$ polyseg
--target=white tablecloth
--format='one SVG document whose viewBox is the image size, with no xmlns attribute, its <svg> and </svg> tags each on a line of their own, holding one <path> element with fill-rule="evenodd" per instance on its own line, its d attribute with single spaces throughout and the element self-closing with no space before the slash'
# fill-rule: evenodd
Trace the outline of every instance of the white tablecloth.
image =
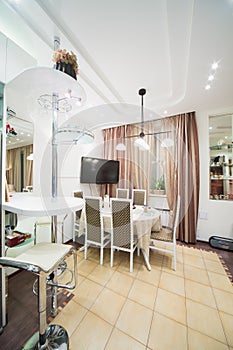
<svg viewBox="0 0 233 350">
<path fill-rule="evenodd" d="M 147 256 L 149 257 L 149 247 L 151 231 L 159 231 L 161 227 L 160 212 L 153 208 L 147 208 L 146 211 L 141 207 L 137 207 L 137 208 L 133 210 L 133 220 L 134 232 L 138 237 L 138 247 L 143 248 Z"/>
<path fill-rule="evenodd" d="M 142 206 L 137 206 L 133 211 L 133 226 L 134 232 L 138 237 L 138 246 L 144 249 L 148 257 L 149 255 L 149 247 L 151 230 L 158 231 L 160 230 L 161 226 L 160 212 L 153 208 L 147 208 L 147 206 L 145 210 Z M 111 233 L 111 210 L 108 208 L 103 208 L 102 213 L 104 226 L 104 230 Z M 82 215 L 80 226 L 80 234 L 84 233 L 84 215 Z"/>
</svg>

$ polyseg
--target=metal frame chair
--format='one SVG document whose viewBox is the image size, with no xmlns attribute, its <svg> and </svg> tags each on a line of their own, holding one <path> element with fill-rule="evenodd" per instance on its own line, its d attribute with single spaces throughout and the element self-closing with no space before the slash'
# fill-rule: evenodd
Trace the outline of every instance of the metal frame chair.
<svg viewBox="0 0 233 350">
<path fill-rule="evenodd" d="M 87 196 L 85 199 L 85 241 L 84 256 L 87 260 L 87 250 L 88 246 L 94 246 L 100 248 L 100 264 L 103 265 L 103 251 L 106 246 L 110 243 L 110 232 L 104 232 L 103 222 L 103 218 L 101 214 L 102 202 L 102 198 L 100 197 Z"/>
<path fill-rule="evenodd" d="M 162 229 L 158 232 L 154 232 L 154 231 L 151 233 L 149 249 L 156 250 L 168 253 L 173 254 L 174 260 L 174 270 L 176 270 L 176 231 L 178 224 L 179 220 L 180 206 L 180 196 L 177 197 L 177 202 L 174 210 L 170 212 L 170 216 L 169 218 L 168 225 L 162 225 Z M 163 245 L 171 246 L 174 248 L 171 250 L 157 246 L 156 245 L 158 242 Z"/>
<path fill-rule="evenodd" d="M 136 205 L 140 205 L 145 206 L 147 202 L 146 195 L 146 190 L 142 189 L 134 189 L 132 190 L 132 194 L 133 204 Z"/>
<path fill-rule="evenodd" d="M 111 268 L 113 265 L 114 251 L 115 249 L 131 253 L 130 254 L 130 272 L 133 272 L 133 255 L 135 250 L 137 246 L 137 239 L 134 235 L 133 230 L 132 207 L 132 200 L 128 199 L 120 199 L 110 198 L 110 206 L 112 211 L 111 230 L 111 251 L 110 264 Z"/>
<path fill-rule="evenodd" d="M 71 290 L 75 288 L 76 284 L 76 273 L 77 259 L 76 250 L 70 245 L 54 243 L 40 243 L 28 249 L 23 253 L 14 258 L 12 257 L 0 257 L 0 267 L 10 267 L 22 269 L 33 273 L 38 276 L 38 301 L 39 323 L 39 333 L 36 333 L 26 344 L 22 349 L 60 349 L 69 350 L 69 340 L 67 331 L 61 325 L 52 325 L 47 328 L 46 315 L 46 285 L 63 288 Z M 65 259 L 71 254 L 73 255 L 73 270 L 74 268 L 73 278 L 74 284 L 62 284 L 58 283 L 56 278 L 57 270 L 64 263 Z"/>
<path fill-rule="evenodd" d="M 122 198 L 129 199 L 129 189 L 119 188 L 117 188 L 116 191 L 116 198 Z"/>
</svg>

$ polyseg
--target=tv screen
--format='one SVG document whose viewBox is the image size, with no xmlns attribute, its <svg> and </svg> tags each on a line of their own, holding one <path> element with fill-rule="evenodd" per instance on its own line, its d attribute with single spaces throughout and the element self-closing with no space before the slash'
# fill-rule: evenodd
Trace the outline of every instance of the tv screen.
<svg viewBox="0 0 233 350">
<path fill-rule="evenodd" d="M 80 183 L 86 183 L 107 184 L 117 184 L 119 180 L 119 161 L 88 157 L 82 157 L 81 160 L 81 170 Z"/>
</svg>

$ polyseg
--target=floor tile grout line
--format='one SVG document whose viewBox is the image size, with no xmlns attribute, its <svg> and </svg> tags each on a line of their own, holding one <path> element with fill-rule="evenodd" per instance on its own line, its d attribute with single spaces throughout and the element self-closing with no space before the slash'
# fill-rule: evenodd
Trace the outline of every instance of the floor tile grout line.
<svg viewBox="0 0 233 350">
<path fill-rule="evenodd" d="M 154 316 L 155 318 L 156 310 L 155 312 L 156 303 L 158 295 L 158 291 L 161 279 L 162 272 L 162 268 L 160 271 L 158 284 L 156 294 L 154 303 L 154 307 L 152 311 L 152 316 L 150 325 L 147 338 L 146 347 L 149 347 L 149 341 L 152 327 Z M 163 262 L 163 260 L 161 265 L 162 267 Z"/>
<path fill-rule="evenodd" d="M 154 315 L 156 312 L 157 311 L 153 310 L 153 314 L 150 326 L 150 328 L 148 333 L 148 337 L 146 345 L 148 348 L 149 344 L 149 339 L 150 331 L 152 326 L 152 322 Z M 128 298 L 130 292 L 136 279 L 139 280 L 137 277 L 139 272 L 139 269 L 136 276 L 133 276 L 134 281 L 129 290 L 128 293 L 126 300 L 132 300 Z M 161 278 L 162 272 L 163 272 L 161 267 L 160 272 L 160 274 L 157 290 L 158 291 L 159 286 Z M 187 316 L 187 303 L 186 305 L 186 323 L 187 333 L 188 331 Z M 209 284 L 208 286 L 211 287 L 212 292 L 213 294 L 213 290 L 211 285 L 210 280 L 208 273 L 207 273 Z M 205 268 L 204 270 L 208 271 L 207 268 L 206 263 L 204 258 L 202 257 L 204 264 Z M 184 270 L 184 266 L 185 264 L 183 262 L 183 271 L 184 281 L 186 280 Z M 114 326 L 114 328 L 117 326 L 115 326 L 117 322 L 117 321 L 119 318 L 121 311 L 120 312 Z M 187 297 L 186 290 L 185 288 L 185 298 L 188 299 Z M 158 292 L 157 294 L 156 292 L 156 296 L 154 304 L 155 305 Z M 220 342 L 221 343 L 220 341 L 214 338 L 210 337 L 211 338 Z M 227 340 L 226 336 L 225 331 L 224 332 L 225 336 L 226 340 Z M 149 282 L 147 282 L 142 280 L 142 282 L 147 283 Z M 187 334 L 187 342 L 188 340 L 188 333 Z M 229 345 L 228 342 L 226 343 L 222 343 Z M 194 281 L 194 282 L 199 283 L 201 282 Z M 104 289 L 105 287 L 108 288 L 105 284 Z M 174 320 L 174 321 L 180 323 L 176 320 Z M 204 334 L 204 335 L 209 337 L 208 335 Z M 224 328 L 222 324 L 223 330 L 225 329 Z M 209 307 L 211 306 L 207 305 L 205 305 Z M 201 283 L 202 284 L 205 286 L 205 284 Z M 137 341 L 137 339 L 133 338 L 134 339 Z M 201 267 L 197 267 L 195 268 L 199 268 Z M 121 271 L 121 273 L 125 273 L 123 272 Z M 143 304 L 137 303 L 141 305 Z M 198 332 L 202 334 L 204 333 Z M 134 299 L 133 302 L 135 302 Z M 143 305 L 144 307 L 146 306 L 144 305 Z M 164 261 L 164 256 L 163 259 Z"/>
<path fill-rule="evenodd" d="M 225 336 L 226 342 L 225 344 L 229 346 L 231 345 L 229 344 L 228 343 L 228 342 L 224 327 L 222 320 L 220 316 L 219 311 L 220 311 L 218 307 L 217 302 L 213 289 L 214 289 L 211 283 L 210 278 L 208 272 L 209 270 L 206 264 L 205 260 L 204 258 L 204 263 L 206 270 L 209 282 L 209 286 L 211 289 L 212 294 L 215 301 L 216 308 L 214 308 L 209 305 L 204 304 L 198 301 L 193 300 L 187 297 L 185 298 L 192 301 L 197 302 L 202 305 L 209 307 L 217 311 L 219 316 L 219 318 L 221 322 L 223 332 Z M 186 310 L 187 308 L 187 302 L 186 304 Z M 202 334 L 201 331 L 200 333 Z M 220 342 L 219 339 L 218 341 Z M 215 339 L 214 337 L 213 339 Z M 221 264 L 221 261 L 220 262 Z"/>
<path fill-rule="evenodd" d="M 186 324 L 186 336 L 187 346 L 187 350 L 190 349 L 189 340 L 188 323 L 188 316 L 187 303 L 187 299 L 186 284 L 185 269 L 184 252 L 184 247 L 182 247 L 183 266 L 184 283 L 184 292 L 185 304 L 185 308 Z"/>
<path fill-rule="evenodd" d="M 210 336 L 205 333 L 202 332 L 198 330 L 191 327 L 188 327 L 188 331 L 189 329 L 194 331 L 202 335 L 204 335 L 204 336 L 209 338 L 220 343 L 224 345 L 226 345 L 230 347 L 230 346 L 227 341 L 227 338 L 225 337 L 226 338 L 226 342 L 222 342 L 222 341 L 216 338 Z"/>
</svg>

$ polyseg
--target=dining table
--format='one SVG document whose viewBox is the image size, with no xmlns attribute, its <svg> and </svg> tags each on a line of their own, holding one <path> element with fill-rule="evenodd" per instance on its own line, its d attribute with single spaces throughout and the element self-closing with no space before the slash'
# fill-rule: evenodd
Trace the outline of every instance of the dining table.
<svg viewBox="0 0 233 350">
<path fill-rule="evenodd" d="M 149 260 L 149 250 L 151 231 L 159 231 L 161 228 L 161 221 L 160 212 L 154 208 L 147 206 L 134 206 L 132 210 L 133 216 L 133 229 L 134 233 L 138 238 L 138 245 L 143 255 L 146 266 L 149 271 L 151 270 L 151 266 Z M 104 206 L 102 209 L 101 213 L 103 217 L 104 226 L 104 230 L 107 231 L 111 230 L 111 218 L 112 214 L 111 212 L 111 208 Z"/>
</svg>

